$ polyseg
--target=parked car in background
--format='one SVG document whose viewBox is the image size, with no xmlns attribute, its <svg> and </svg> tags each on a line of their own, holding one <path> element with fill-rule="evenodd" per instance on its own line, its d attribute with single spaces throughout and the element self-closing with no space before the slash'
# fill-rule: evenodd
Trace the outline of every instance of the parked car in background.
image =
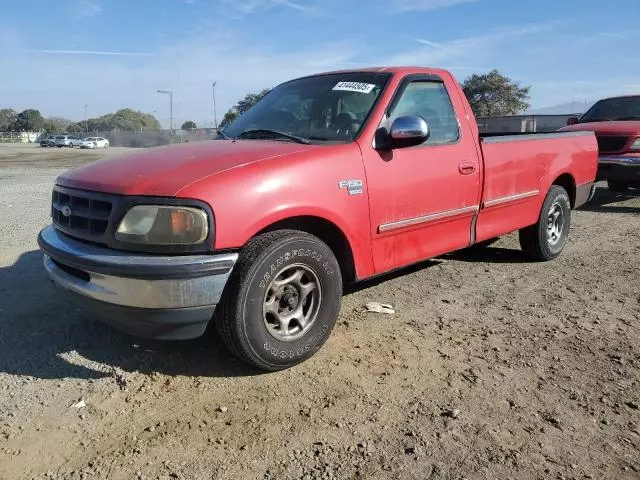
<svg viewBox="0 0 640 480">
<path fill-rule="evenodd" d="M 607 98 L 597 102 L 581 117 L 572 117 L 567 121 L 568 125 L 559 131 L 594 131 L 598 140 L 599 152 L 599 164 L 597 180 L 606 180 L 610 189 L 616 192 L 624 192 L 629 188 L 640 188 L 640 95 Z"/>
<path fill-rule="evenodd" d="M 55 146 L 59 148 L 68 147 L 72 148 L 81 144 L 82 138 L 78 135 L 72 134 L 66 135 L 59 135 L 55 136 Z"/>
<path fill-rule="evenodd" d="M 572 210 L 589 200 L 597 170 L 597 144 L 593 132 L 482 136 L 459 82 L 443 69 L 389 67 L 328 73 L 295 79 L 275 88 L 223 130 L 219 139 L 150 149 L 92 163 L 59 175 L 52 192 L 52 224 L 41 231 L 38 240 L 49 277 L 77 302 L 108 323 L 130 334 L 161 339 L 198 338 L 213 321 L 229 350 L 248 363 L 269 371 L 287 368 L 312 356 L 325 343 L 338 317 L 344 284 L 356 282 L 517 231 L 523 251 L 534 260 L 549 261 L 560 255 L 569 238 Z"/>
<path fill-rule="evenodd" d="M 87 137 L 82 140 L 79 144 L 80 148 L 91 148 L 89 149 L 98 148 L 108 148 L 109 144 L 108 140 L 102 137 Z"/>
<path fill-rule="evenodd" d="M 53 135 L 48 135 L 50 136 L 42 137 L 40 141 L 40 143 L 39 141 L 41 147 L 54 147 L 55 145 L 55 136 Z"/>
</svg>

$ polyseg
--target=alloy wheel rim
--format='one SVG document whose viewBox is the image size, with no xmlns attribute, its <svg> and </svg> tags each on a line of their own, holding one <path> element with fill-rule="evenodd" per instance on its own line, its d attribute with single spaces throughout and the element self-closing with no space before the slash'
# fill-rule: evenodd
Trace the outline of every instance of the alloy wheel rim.
<svg viewBox="0 0 640 480">
<path fill-rule="evenodd" d="M 547 219 L 547 237 L 549 245 L 554 246 L 561 240 L 564 227 L 564 214 L 561 205 L 558 203 L 554 203 L 549 211 Z"/>
<path fill-rule="evenodd" d="M 273 337 L 281 341 L 291 341 L 302 337 L 313 325 L 317 319 L 322 299 L 322 294 L 319 279 L 313 270 L 304 264 L 295 264 L 286 267 L 279 271 L 273 278 L 266 291 L 263 301 L 263 318 L 266 328 Z"/>
</svg>

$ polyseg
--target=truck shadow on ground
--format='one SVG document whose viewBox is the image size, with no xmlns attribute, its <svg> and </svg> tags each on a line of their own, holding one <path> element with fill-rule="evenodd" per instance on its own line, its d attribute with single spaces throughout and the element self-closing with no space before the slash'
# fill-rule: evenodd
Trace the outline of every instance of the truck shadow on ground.
<svg viewBox="0 0 640 480">
<path fill-rule="evenodd" d="M 507 263 L 511 264 L 516 263 L 531 263 L 535 261 L 527 257 L 522 250 L 490 246 L 483 247 L 478 246 L 460 250 L 440 257 L 447 260 L 452 260 L 464 262 L 481 263 Z"/>
<path fill-rule="evenodd" d="M 640 214 L 640 207 L 621 205 L 618 203 L 634 198 L 640 198 L 640 189 L 631 189 L 624 193 L 615 193 L 605 187 L 598 187 L 592 200 L 586 204 L 579 208 L 579 210 L 602 213 L 621 213 Z"/>
<path fill-rule="evenodd" d="M 259 375 L 260 371 L 250 368 L 229 353 L 216 335 L 208 334 L 193 341 L 169 342 L 145 340 L 128 336 L 91 318 L 91 314 L 75 307 L 48 278 L 42 264 L 42 252 L 31 251 L 21 255 L 14 265 L 0 268 L 0 372 L 46 379 L 80 378 L 93 379 L 112 376 L 115 368 L 146 373 L 158 372 L 168 374 L 194 376 L 227 377 Z"/>
<path fill-rule="evenodd" d="M 76 307 L 48 278 L 42 264 L 42 254 L 39 250 L 23 253 L 14 264 L 0 269 L 0 372 L 46 379 L 61 379 L 65 378 L 94 379 L 112 376 L 117 368 L 127 372 L 135 371 L 148 374 L 155 372 L 171 375 L 230 377 L 259 375 L 264 373 L 246 365 L 228 352 L 212 328 L 201 338 L 189 341 L 173 342 L 154 341 L 128 336 L 92 318 L 90 313 Z M 446 257 L 451 259 L 467 261 L 502 262 L 527 262 L 520 252 L 504 249 L 485 248 L 474 251 L 457 252 Z M 443 263 L 440 258 L 419 263 L 345 288 L 346 296 L 374 286 Z"/>
</svg>

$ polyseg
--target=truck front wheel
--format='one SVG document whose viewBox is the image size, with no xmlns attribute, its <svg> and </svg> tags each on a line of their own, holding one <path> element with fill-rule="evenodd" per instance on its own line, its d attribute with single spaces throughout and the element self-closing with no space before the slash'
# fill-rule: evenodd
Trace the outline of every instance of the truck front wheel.
<svg viewBox="0 0 640 480">
<path fill-rule="evenodd" d="M 569 196 L 564 188 L 554 184 L 550 189 L 546 197 L 541 210 L 538 223 L 519 231 L 519 239 L 522 250 L 529 256 L 537 260 L 546 261 L 554 259 L 562 252 L 567 240 L 571 222 L 571 206 Z"/>
<path fill-rule="evenodd" d="M 228 348 L 242 360 L 263 370 L 276 371 L 290 367 L 307 359 L 316 353 L 328 338 L 335 324 L 339 312 L 342 295 L 342 279 L 339 265 L 331 249 L 318 238 L 304 232 L 289 230 L 280 230 L 261 235 L 251 240 L 243 250 L 226 286 L 220 304 L 216 307 L 215 322 L 218 331 Z"/>
</svg>

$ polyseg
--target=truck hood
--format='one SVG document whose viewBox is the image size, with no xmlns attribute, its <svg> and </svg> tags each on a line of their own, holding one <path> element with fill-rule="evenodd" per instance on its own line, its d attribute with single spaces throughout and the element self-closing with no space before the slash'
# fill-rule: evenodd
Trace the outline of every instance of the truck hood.
<svg viewBox="0 0 640 480">
<path fill-rule="evenodd" d="M 224 171 L 257 162 L 293 154 L 319 147 L 276 141 L 246 139 L 237 141 L 229 140 L 217 140 L 194 142 L 146 149 L 97 161 L 64 173 L 55 182 L 62 186 L 108 193 L 129 195 L 164 196 L 175 196 L 181 190 L 193 182 Z"/>
<path fill-rule="evenodd" d="M 596 133 L 596 135 L 626 135 L 631 136 L 636 135 L 640 135 L 640 121 L 606 121 L 604 122 L 594 122 L 577 124 L 563 127 L 558 131 L 592 131 Z"/>
</svg>

